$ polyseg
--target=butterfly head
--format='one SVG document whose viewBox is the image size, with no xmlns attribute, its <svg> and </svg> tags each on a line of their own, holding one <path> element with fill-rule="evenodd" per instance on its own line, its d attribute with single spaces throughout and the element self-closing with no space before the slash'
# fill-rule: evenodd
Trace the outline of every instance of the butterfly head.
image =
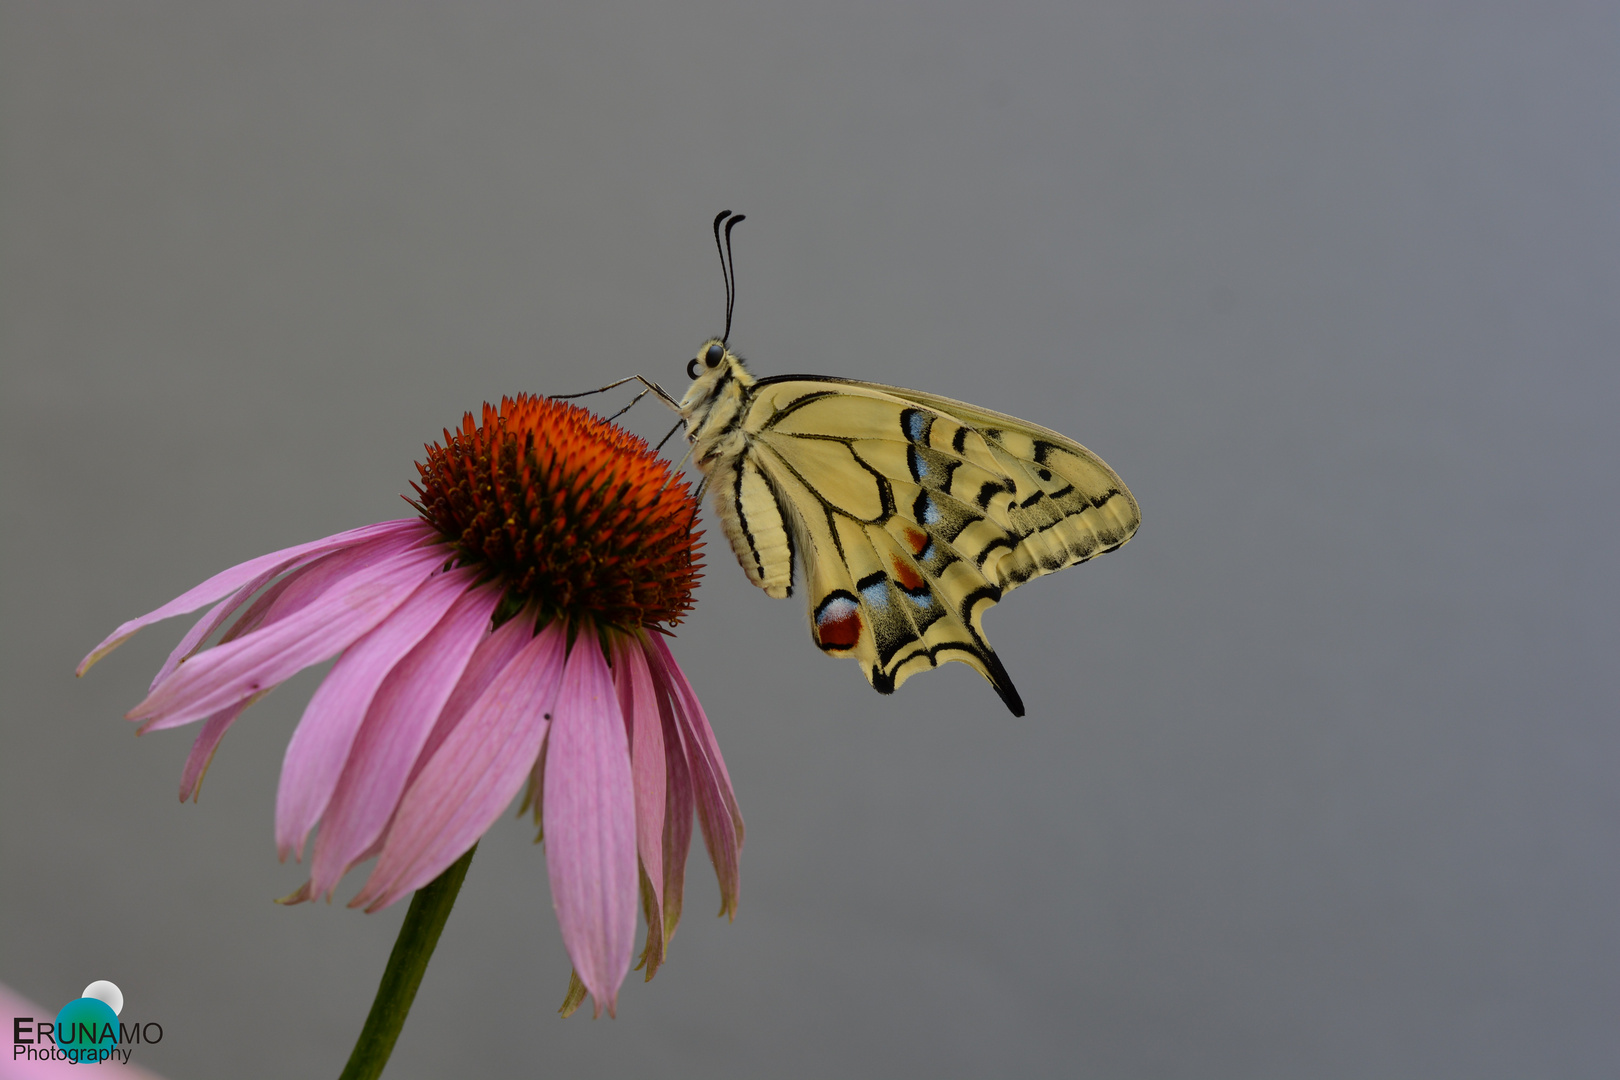
<svg viewBox="0 0 1620 1080">
<path fill-rule="evenodd" d="M 742 359 L 730 350 L 722 339 L 713 338 L 706 342 L 687 366 L 688 377 L 694 380 L 699 380 L 709 375 L 717 375 L 723 370 L 735 367 L 744 367 Z"/>
<path fill-rule="evenodd" d="M 711 416 L 729 421 L 736 416 L 747 390 L 755 381 L 747 369 L 744 361 L 721 338 L 710 338 L 687 365 L 687 373 L 693 380 L 680 403 L 681 415 L 687 420 L 689 433 L 697 431 Z"/>
</svg>

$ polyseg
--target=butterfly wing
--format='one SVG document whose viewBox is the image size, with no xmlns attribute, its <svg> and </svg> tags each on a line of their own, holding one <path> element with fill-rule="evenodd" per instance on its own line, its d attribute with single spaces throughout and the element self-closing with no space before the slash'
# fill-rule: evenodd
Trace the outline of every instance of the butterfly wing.
<svg viewBox="0 0 1620 1080">
<path fill-rule="evenodd" d="M 1140 520 L 1136 503 L 1116 474 L 1091 452 L 1055 432 L 945 398 L 871 384 L 819 377 L 789 376 L 757 382 L 740 423 L 747 448 L 714 476 L 722 523 L 750 578 L 776 596 L 789 592 L 794 549 L 805 565 L 813 639 L 829 655 L 856 657 L 874 688 L 890 693 L 911 675 L 950 660 L 965 662 L 985 676 L 1015 715 L 1023 715 L 1022 702 L 982 630 L 982 614 L 1006 592 L 1031 578 L 1090 558 L 1127 541 Z"/>
<path fill-rule="evenodd" d="M 997 521 L 1006 521 L 1011 535 L 1023 537 L 996 564 L 998 582 L 1005 592 L 1032 578 L 1088 560 L 1127 542 L 1140 524 L 1140 507 L 1118 474 L 1089 449 L 1059 433 L 1004 414 L 948 398 L 909 390 L 882 388 L 890 394 L 947 416 L 955 425 L 947 437 L 929 427 L 931 444 L 961 446 L 976 455 L 975 433 L 1014 486 L 1005 505 L 995 499 L 995 508 L 985 507 Z M 959 483 L 953 491 L 960 497 L 970 493 Z M 985 497 L 985 488 L 973 494 L 976 503 Z"/>
</svg>

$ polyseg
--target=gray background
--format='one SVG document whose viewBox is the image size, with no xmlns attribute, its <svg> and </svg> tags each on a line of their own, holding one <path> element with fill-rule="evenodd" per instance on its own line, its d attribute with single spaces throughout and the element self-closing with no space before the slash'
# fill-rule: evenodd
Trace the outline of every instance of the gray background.
<svg viewBox="0 0 1620 1080">
<path fill-rule="evenodd" d="M 5 672 L 0 762 L 0 978 L 53 1009 L 102 976 L 168 1035 L 143 1061 L 171 1078 L 335 1076 L 358 1028 L 405 905 L 380 915 L 270 904 L 303 878 L 274 859 L 271 811 L 282 750 L 316 677 L 308 673 L 253 709 L 225 740 L 196 808 L 174 799 L 193 729 L 135 740 L 122 720 L 184 624 L 151 628 L 78 683 L 71 668 L 103 633 L 223 567 L 271 549 L 407 512 L 400 500 L 424 440 L 503 391 L 569 392 L 639 371 L 679 388 L 685 359 L 721 325 L 721 286 L 707 228 L 716 209 L 742 210 L 736 342 L 760 373 L 833 373 L 946 393 L 1064 430 L 1100 452 L 1139 494 L 1146 523 L 1126 550 L 1019 590 L 987 622 L 1030 711 L 1016 722 L 965 666 L 921 676 L 887 699 L 809 645 L 801 603 L 768 601 L 719 549 L 675 649 L 715 720 L 749 827 L 740 918 L 720 923 L 713 877 L 695 854 L 688 917 L 656 982 L 627 981 L 617 1022 L 554 1018 L 568 972 L 530 829 L 503 819 L 483 844 L 388 1075 L 1439 1077 L 1613 1076 L 1620 1052 L 1615 532 L 1620 259 L 1620 22 L 1615 5 L 1172 3 L 1087 4 L 5 4 L 0 16 Z M 631 419 L 656 437 L 669 418 L 644 402 Z"/>
</svg>

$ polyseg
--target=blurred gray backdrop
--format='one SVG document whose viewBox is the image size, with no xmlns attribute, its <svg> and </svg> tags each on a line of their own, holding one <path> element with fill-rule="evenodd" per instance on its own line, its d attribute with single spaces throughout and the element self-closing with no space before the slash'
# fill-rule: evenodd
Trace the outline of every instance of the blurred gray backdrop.
<svg viewBox="0 0 1620 1080">
<path fill-rule="evenodd" d="M 186 624 L 150 628 L 78 682 L 72 667 L 111 628 L 240 559 L 409 511 L 401 501 L 424 441 L 502 392 L 572 392 L 639 371 L 680 389 L 685 360 L 724 321 L 710 217 L 739 210 L 736 343 L 759 373 L 839 374 L 948 394 L 1063 430 L 1104 455 L 1140 496 L 1145 524 L 1125 550 L 1019 590 L 988 617 L 989 631 L 1030 710 L 1017 721 L 964 665 L 921 676 L 887 699 L 810 645 L 801 601 L 773 602 L 748 585 L 712 529 L 708 575 L 675 649 L 714 719 L 748 824 L 740 917 L 726 925 L 702 854 L 670 963 L 651 985 L 627 981 L 617 1021 L 554 1017 L 569 974 L 530 827 L 503 818 L 481 847 L 388 1076 L 1600 1077 L 1620 1063 L 1616 541 L 1620 315 L 1620 18 L 1614 5 L 1195 3 L 55 3 L 0 6 L 0 338 L 4 359 L 4 717 L 0 740 L 0 979 L 54 1011 L 93 978 L 110 978 L 167 1036 L 137 1058 L 170 1078 L 335 1076 L 349 1052 L 402 914 L 272 905 L 304 876 L 276 862 L 270 827 L 280 756 L 318 674 L 309 672 L 254 708 L 225 740 L 196 807 L 175 800 L 193 728 L 136 739 L 122 719 Z M 670 417 L 644 402 L 629 419 L 656 438 Z"/>
</svg>

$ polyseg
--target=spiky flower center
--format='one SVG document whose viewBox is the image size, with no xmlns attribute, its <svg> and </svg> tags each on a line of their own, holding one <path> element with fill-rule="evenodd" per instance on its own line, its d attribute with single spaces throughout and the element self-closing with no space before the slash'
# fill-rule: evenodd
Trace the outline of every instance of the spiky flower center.
<svg viewBox="0 0 1620 1080">
<path fill-rule="evenodd" d="M 482 567 L 502 584 L 509 604 L 537 604 L 542 618 L 565 618 L 627 628 L 677 621 L 691 606 L 691 593 L 701 573 L 695 503 L 688 482 L 675 479 L 667 462 L 656 457 L 643 440 L 581 408 L 551 399 L 522 395 L 483 406 L 481 424 L 468 412 L 459 431 L 445 430 L 443 443 L 426 445 L 427 461 L 417 465 L 421 480 L 413 506 L 455 547 L 463 563 Z"/>
</svg>

